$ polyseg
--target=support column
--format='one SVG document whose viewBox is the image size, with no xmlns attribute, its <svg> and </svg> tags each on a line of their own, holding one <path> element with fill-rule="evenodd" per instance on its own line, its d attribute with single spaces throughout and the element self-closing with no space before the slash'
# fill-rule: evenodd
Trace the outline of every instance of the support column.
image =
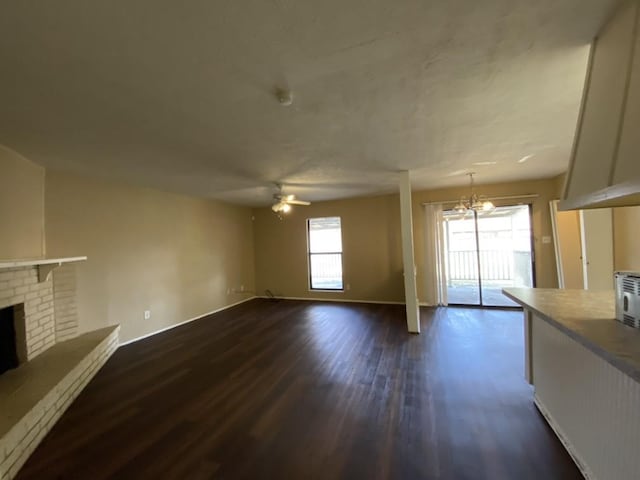
<svg viewBox="0 0 640 480">
<path fill-rule="evenodd" d="M 407 328 L 410 333 L 420 333 L 419 310 L 416 281 L 416 273 L 414 255 L 413 233 L 412 220 L 412 209 L 410 175 L 408 171 L 402 171 L 400 175 L 399 183 L 400 189 L 401 228 L 403 259 L 404 277 L 405 297 L 407 317 Z"/>
</svg>

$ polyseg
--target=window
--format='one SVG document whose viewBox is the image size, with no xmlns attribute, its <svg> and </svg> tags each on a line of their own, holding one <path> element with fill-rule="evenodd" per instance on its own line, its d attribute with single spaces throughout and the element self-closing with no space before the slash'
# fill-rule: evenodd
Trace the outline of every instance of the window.
<svg viewBox="0 0 640 480">
<path fill-rule="evenodd" d="M 341 223 L 340 217 L 308 218 L 308 241 L 310 284 L 310 289 L 323 290 L 343 290 Z"/>
</svg>

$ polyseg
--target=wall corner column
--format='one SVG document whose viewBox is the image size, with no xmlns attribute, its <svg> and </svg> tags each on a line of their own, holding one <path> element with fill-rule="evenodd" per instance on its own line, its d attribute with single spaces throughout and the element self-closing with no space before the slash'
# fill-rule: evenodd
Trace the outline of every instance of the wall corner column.
<svg viewBox="0 0 640 480">
<path fill-rule="evenodd" d="M 407 318 L 407 328 L 410 333 L 420 333 L 420 319 L 416 280 L 416 271 L 414 255 L 411 190 L 410 177 L 409 171 L 401 171 L 399 177 L 402 245 L 404 277 L 405 298 Z"/>
</svg>

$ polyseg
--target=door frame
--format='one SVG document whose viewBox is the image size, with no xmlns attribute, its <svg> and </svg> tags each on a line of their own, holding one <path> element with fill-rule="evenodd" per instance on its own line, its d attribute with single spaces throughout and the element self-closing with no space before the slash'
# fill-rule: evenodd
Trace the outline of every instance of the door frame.
<svg viewBox="0 0 640 480">
<path fill-rule="evenodd" d="M 522 308 L 519 306 L 486 305 L 483 298 L 482 285 L 481 265 L 480 258 L 480 248 L 478 222 L 478 213 L 474 209 L 473 214 L 475 233 L 478 284 L 479 304 L 448 303 L 449 306 L 459 307 L 480 308 L 512 309 L 517 310 Z M 525 206 L 528 208 L 530 239 L 530 252 L 531 274 L 532 288 L 535 288 L 537 284 L 536 267 L 535 242 L 533 215 L 533 205 L 530 201 L 526 203 L 521 203 L 501 205 L 496 208 L 507 207 Z M 448 251 L 448 231 L 446 237 L 447 253 Z"/>
</svg>

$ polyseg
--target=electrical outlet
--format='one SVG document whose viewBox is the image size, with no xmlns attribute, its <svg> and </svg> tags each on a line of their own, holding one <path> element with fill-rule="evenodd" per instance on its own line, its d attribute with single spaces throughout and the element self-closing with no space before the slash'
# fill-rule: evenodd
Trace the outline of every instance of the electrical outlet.
<svg viewBox="0 0 640 480">
<path fill-rule="evenodd" d="M 350 285 L 348 282 L 345 286 L 345 290 L 348 290 L 346 291 L 350 290 Z"/>
<path fill-rule="evenodd" d="M 227 295 L 230 295 L 231 294 L 231 290 L 229 287 L 226 292 Z"/>
<path fill-rule="evenodd" d="M 145 310 L 144 313 L 144 318 L 145 320 L 149 320 L 151 317 L 151 311 L 149 310 Z"/>
<path fill-rule="evenodd" d="M 241 285 L 240 288 L 240 292 L 244 292 L 244 285 Z"/>
</svg>

